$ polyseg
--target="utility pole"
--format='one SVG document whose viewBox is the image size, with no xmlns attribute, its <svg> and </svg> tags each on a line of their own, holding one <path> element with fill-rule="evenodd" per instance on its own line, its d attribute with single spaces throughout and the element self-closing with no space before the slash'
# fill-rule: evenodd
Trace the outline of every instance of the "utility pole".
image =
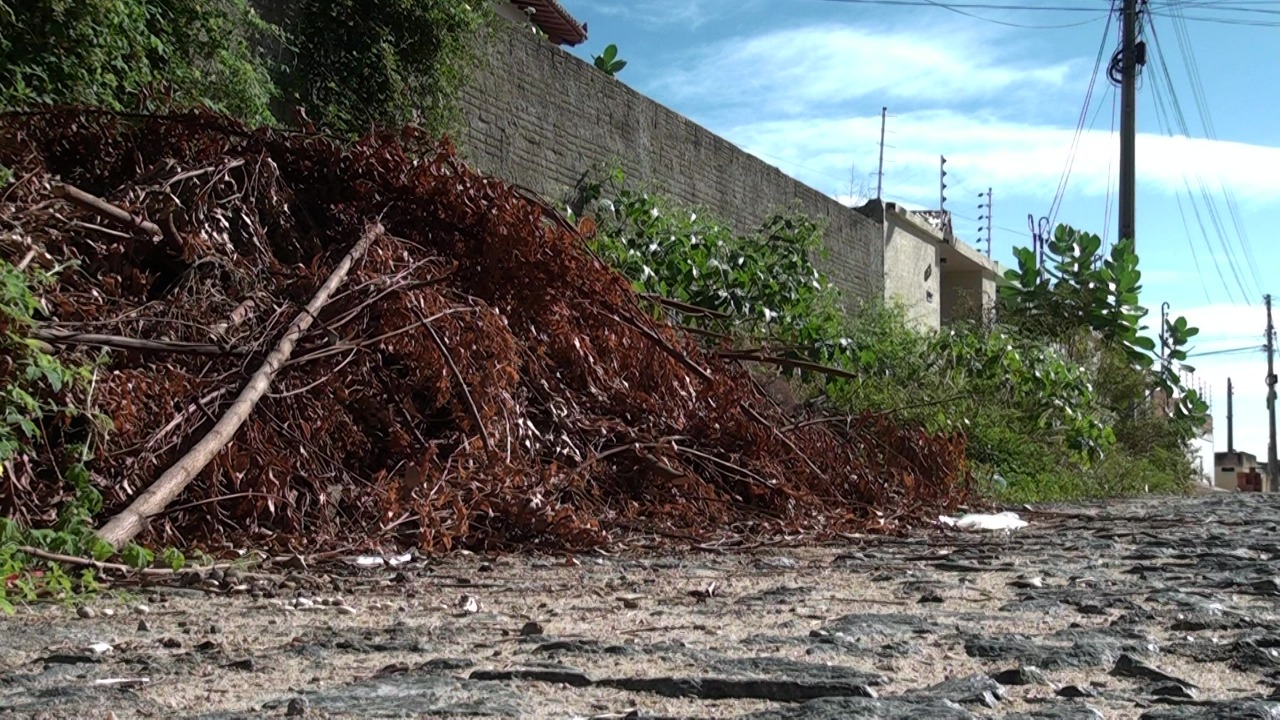
<svg viewBox="0 0 1280 720">
<path fill-rule="evenodd" d="M 876 200 L 882 203 L 882 193 L 884 160 L 885 138 L 887 115 L 887 107 L 882 107 L 882 117 L 879 152 L 879 161 L 877 177 L 877 193 Z"/>
<path fill-rule="evenodd" d="M 1264 298 L 1267 316 L 1266 339 L 1266 348 L 1268 365 L 1266 381 L 1267 387 L 1267 404 L 1269 415 L 1268 473 L 1268 487 L 1272 492 L 1280 490 L 1280 466 L 1277 461 L 1276 387 L 1277 379 L 1274 368 L 1275 340 L 1275 330 L 1272 319 L 1272 296 L 1268 293 Z"/>
<path fill-rule="evenodd" d="M 978 204 L 979 210 L 986 209 L 985 214 L 980 214 L 978 219 L 986 221 L 985 229 L 986 231 L 986 255 L 991 258 L 992 250 L 992 225 L 993 221 L 992 206 L 992 188 L 989 187 L 985 194 L 979 193 L 980 198 L 985 197 L 987 202 Z M 980 233 L 983 228 L 979 227 Z"/>
<path fill-rule="evenodd" d="M 1138 20 L 1137 0 L 1123 0 L 1121 28 L 1122 32 L 1121 65 L 1122 74 L 1119 202 L 1119 240 L 1136 238 L 1135 202 L 1136 186 L 1136 85 L 1139 60 L 1137 19 Z"/>
<path fill-rule="evenodd" d="M 1235 450 L 1234 446 L 1233 411 L 1233 396 L 1234 392 L 1231 378 L 1228 378 L 1227 383 L 1227 454 L 1234 454 Z"/>
<path fill-rule="evenodd" d="M 940 156 L 940 199 L 939 210 L 945 210 L 945 203 L 946 199 L 945 192 L 947 186 L 945 182 L 946 172 L 945 170 L 946 160 L 945 156 Z"/>
</svg>

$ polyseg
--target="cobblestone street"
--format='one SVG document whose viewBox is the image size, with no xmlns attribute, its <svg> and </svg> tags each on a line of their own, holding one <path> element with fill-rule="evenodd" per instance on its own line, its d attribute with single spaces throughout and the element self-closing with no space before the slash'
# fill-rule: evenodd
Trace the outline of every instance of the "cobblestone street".
<svg viewBox="0 0 1280 720">
<path fill-rule="evenodd" d="M 277 570 L 280 576 L 227 573 L 200 578 L 196 587 L 152 587 L 104 597 L 84 609 L 40 606 L 0 621 L 0 716 L 21 717 L 418 717 L 422 716 L 784 718 L 1280 718 L 1280 571 L 1280 500 L 1262 495 L 1216 494 L 1022 510 L 1031 525 L 1007 538 L 1001 533 L 939 532 L 906 540 L 867 538 L 823 548 L 760 548 L 730 553 L 594 555 L 575 559 L 459 556 L 375 570 Z"/>
</svg>

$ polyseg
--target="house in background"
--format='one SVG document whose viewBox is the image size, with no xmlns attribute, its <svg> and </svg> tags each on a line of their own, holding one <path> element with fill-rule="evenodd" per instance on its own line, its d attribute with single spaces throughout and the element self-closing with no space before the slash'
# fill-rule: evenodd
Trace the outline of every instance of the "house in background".
<svg viewBox="0 0 1280 720">
<path fill-rule="evenodd" d="M 580 44 L 587 39 L 587 23 L 580 23 L 555 0 L 495 0 L 497 15 L 539 30 L 554 44 L 572 46 Z"/>
<path fill-rule="evenodd" d="M 956 237 L 952 231 L 950 213 L 946 211 L 911 211 L 897 204 L 873 200 L 855 210 L 882 225 L 884 249 L 884 300 L 904 304 L 909 320 L 922 330 L 937 330 L 948 323 L 960 320 L 983 320 L 990 316 L 995 307 L 997 279 L 1003 271 L 1000 265 Z"/>
<path fill-rule="evenodd" d="M 1215 453 L 1214 462 L 1214 484 L 1218 489 L 1231 490 L 1261 491 L 1261 473 L 1257 458 L 1254 454 L 1232 449 L 1227 451 Z"/>
</svg>

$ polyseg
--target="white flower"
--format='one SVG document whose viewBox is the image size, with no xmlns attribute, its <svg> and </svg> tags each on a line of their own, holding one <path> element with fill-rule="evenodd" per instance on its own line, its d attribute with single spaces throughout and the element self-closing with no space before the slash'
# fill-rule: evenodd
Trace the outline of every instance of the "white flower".
<svg viewBox="0 0 1280 720">
<path fill-rule="evenodd" d="M 690 217 L 690 222 L 696 221 L 697 217 L 696 213 L 691 212 Z"/>
<path fill-rule="evenodd" d="M 655 218 L 659 216 L 659 210 L 655 207 L 650 209 L 650 216 Z"/>
</svg>

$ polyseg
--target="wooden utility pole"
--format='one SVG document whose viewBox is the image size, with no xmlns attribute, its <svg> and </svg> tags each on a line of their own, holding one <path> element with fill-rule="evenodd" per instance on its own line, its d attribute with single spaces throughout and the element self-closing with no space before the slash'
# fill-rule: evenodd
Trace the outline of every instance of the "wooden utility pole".
<svg viewBox="0 0 1280 720">
<path fill-rule="evenodd" d="M 1272 296 L 1268 293 L 1264 298 L 1267 316 L 1266 338 L 1267 366 L 1267 404 L 1269 416 L 1269 437 L 1267 470 L 1268 478 L 1268 487 L 1272 492 L 1280 490 L 1280 466 L 1277 462 L 1276 386 L 1277 382 L 1274 366 L 1275 344 L 1275 330 L 1272 319 Z"/>
<path fill-rule="evenodd" d="M 887 107 L 882 107 L 882 118 L 880 138 L 879 157 L 877 188 L 876 200 L 882 202 L 882 185 L 883 187 L 885 138 L 887 115 Z"/>
<path fill-rule="evenodd" d="M 1123 0 L 1121 29 L 1122 33 L 1121 62 L 1122 73 L 1119 204 L 1119 240 L 1136 239 L 1135 201 L 1136 187 L 1136 89 L 1138 58 L 1137 0 Z"/>
</svg>

